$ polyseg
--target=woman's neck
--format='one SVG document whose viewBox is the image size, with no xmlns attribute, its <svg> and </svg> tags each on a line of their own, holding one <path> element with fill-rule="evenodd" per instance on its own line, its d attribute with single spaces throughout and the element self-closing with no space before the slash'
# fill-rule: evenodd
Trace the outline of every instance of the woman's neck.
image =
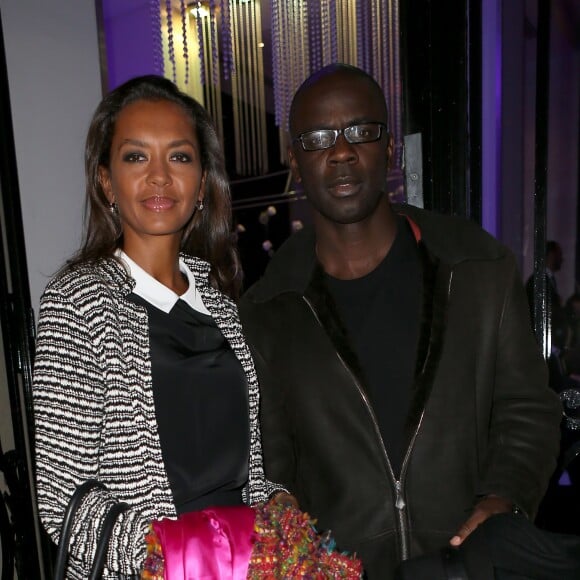
<svg viewBox="0 0 580 580">
<path fill-rule="evenodd" d="M 187 278 L 181 273 L 179 262 L 179 245 L 172 243 L 163 243 L 163 240 L 159 239 L 154 243 L 125 244 L 122 249 L 128 256 L 144 270 L 159 282 L 179 295 L 181 295 L 188 289 L 188 283 Z"/>
</svg>

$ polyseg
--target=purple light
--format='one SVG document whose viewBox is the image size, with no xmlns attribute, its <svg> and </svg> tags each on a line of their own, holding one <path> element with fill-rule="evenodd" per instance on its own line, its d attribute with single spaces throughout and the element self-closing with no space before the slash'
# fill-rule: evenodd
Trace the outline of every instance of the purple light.
<svg viewBox="0 0 580 580">
<path fill-rule="evenodd" d="M 563 471 L 563 472 L 558 482 L 558 485 L 563 486 L 571 486 L 572 484 L 569 475 L 567 471 Z"/>
<path fill-rule="evenodd" d="M 499 229 L 499 194 L 501 174 L 501 118 L 502 76 L 501 11 L 501 4 L 496 0 L 482 3 L 482 224 L 483 228 L 496 237 L 500 234 Z"/>
<path fill-rule="evenodd" d="M 110 91 L 130 78 L 146 74 L 160 74 L 159 66 L 155 64 L 155 46 L 156 40 L 153 35 L 150 10 L 150 0 L 126 0 L 122 2 L 115 0 L 102 0 L 103 17 L 107 59 L 108 87 Z"/>
</svg>

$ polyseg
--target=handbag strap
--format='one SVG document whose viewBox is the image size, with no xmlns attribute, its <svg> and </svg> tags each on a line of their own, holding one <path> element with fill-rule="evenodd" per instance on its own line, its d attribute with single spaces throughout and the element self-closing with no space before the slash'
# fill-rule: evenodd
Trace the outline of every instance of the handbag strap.
<svg viewBox="0 0 580 580">
<path fill-rule="evenodd" d="M 93 489 L 106 489 L 103 483 L 93 479 L 90 479 L 77 486 L 70 499 L 64 514 L 58 546 L 56 558 L 56 563 L 54 569 L 53 580 L 64 580 L 68 558 L 68 548 L 74 519 L 83 498 Z"/>
<path fill-rule="evenodd" d="M 443 564 L 443 567 L 446 573 L 445 579 L 450 580 L 469 580 L 469 578 L 460 550 L 449 546 L 441 550 L 441 556 Z"/>
<path fill-rule="evenodd" d="M 89 580 L 98 580 L 101 576 L 105 561 L 111 534 L 116 521 L 120 514 L 129 509 L 129 505 L 124 502 L 117 502 L 111 506 L 105 517 L 102 528 L 100 532 Z"/>
<path fill-rule="evenodd" d="M 106 486 L 97 480 L 90 479 L 77 486 L 66 508 L 62 524 L 53 576 L 53 580 L 65 580 L 68 557 L 68 550 L 74 519 L 82 500 L 91 490 L 96 489 L 106 490 Z M 104 519 L 99 536 L 91 570 L 89 580 L 98 580 L 101 576 L 104 566 L 108 547 L 113 528 L 118 516 L 130 507 L 126 502 L 117 502 L 110 507 Z"/>
</svg>

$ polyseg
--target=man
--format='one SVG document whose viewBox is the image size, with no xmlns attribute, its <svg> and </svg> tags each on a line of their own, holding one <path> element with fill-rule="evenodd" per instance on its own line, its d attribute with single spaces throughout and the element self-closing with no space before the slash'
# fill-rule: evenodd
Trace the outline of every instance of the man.
<svg viewBox="0 0 580 580">
<path fill-rule="evenodd" d="M 375 81 L 361 70 L 344 65 L 329 65 L 305 81 L 294 97 L 290 113 L 290 163 L 294 178 L 303 188 L 312 208 L 313 226 L 293 235 L 273 258 L 263 278 L 245 294 L 241 308 L 244 329 L 253 346 L 262 392 L 262 433 L 267 474 L 294 492 L 302 508 L 317 518 L 320 529 L 331 529 L 340 548 L 358 553 L 370 578 L 390 578 L 399 560 L 434 551 L 449 544 L 460 545 L 475 528 L 492 514 L 519 509 L 532 518 L 553 470 L 558 449 L 559 404 L 546 385 L 546 371 L 530 328 L 525 293 L 513 258 L 508 250 L 472 223 L 404 206 L 391 206 L 386 195 L 387 171 L 393 148 L 384 96 Z"/>
</svg>

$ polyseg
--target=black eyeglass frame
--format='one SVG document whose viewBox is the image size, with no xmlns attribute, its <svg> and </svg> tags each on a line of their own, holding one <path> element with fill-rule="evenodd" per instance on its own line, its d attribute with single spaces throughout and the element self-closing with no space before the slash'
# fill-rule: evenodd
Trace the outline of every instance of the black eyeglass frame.
<svg viewBox="0 0 580 580">
<path fill-rule="evenodd" d="M 340 129 L 317 129 L 304 132 L 291 140 L 294 142 L 300 142 L 302 149 L 307 152 L 319 151 L 329 149 L 335 146 L 338 136 L 342 134 L 348 143 L 356 145 L 375 142 L 380 140 L 383 134 L 383 130 L 388 133 L 388 125 L 382 122 L 374 121 L 364 122 L 356 123 Z M 356 141 L 352 141 L 349 137 L 347 132 L 351 129 L 367 125 L 375 125 L 379 127 L 379 131 L 378 136 L 370 140 Z M 332 133 L 334 138 L 331 144 L 325 147 L 309 148 L 306 147 L 303 140 L 304 136 L 325 131 L 328 134 Z"/>
</svg>

